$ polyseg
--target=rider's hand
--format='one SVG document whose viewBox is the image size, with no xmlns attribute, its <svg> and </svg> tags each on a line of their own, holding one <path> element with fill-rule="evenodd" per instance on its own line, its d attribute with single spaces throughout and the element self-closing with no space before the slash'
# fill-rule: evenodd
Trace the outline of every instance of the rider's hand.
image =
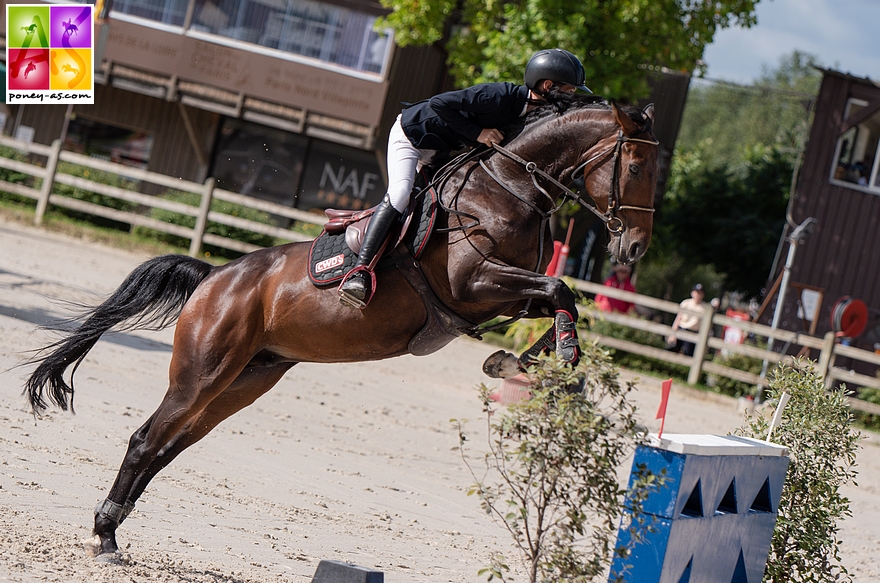
<svg viewBox="0 0 880 583">
<path fill-rule="evenodd" d="M 496 129 L 490 128 L 486 128 L 481 131 L 476 141 L 491 147 L 494 144 L 500 143 L 504 137 L 503 133 Z"/>
</svg>

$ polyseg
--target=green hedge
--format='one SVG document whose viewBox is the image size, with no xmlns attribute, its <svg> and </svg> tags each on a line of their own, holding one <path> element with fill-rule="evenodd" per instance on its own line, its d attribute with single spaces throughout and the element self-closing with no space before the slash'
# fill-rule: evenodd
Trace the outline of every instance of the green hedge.
<svg viewBox="0 0 880 583">
<path fill-rule="evenodd" d="M 139 182 L 116 174 L 62 161 L 57 166 L 57 174 L 65 174 L 82 178 L 95 182 L 134 192 L 139 189 Z M 136 204 L 116 198 L 104 195 L 85 189 L 70 186 L 54 182 L 53 187 L 53 193 L 62 196 L 98 205 L 119 211 L 130 212 L 136 209 Z M 131 227 L 128 223 L 110 219 L 61 207 L 53 207 L 54 211 L 77 220 L 124 231 L 129 231 Z"/>
<path fill-rule="evenodd" d="M 687 379 L 689 371 L 688 367 L 612 348 L 607 348 L 613 361 L 617 365 L 628 369 L 676 378 L 680 380 Z M 657 334 L 648 332 L 609 322 L 598 317 L 587 327 L 591 332 L 661 349 L 666 347 L 665 338 Z"/>
<path fill-rule="evenodd" d="M 0 180 L 7 182 L 18 184 L 22 184 L 29 187 L 37 188 L 41 180 L 30 175 L 0 167 Z M 37 202 L 33 199 L 4 191 L 0 187 L 0 196 L 3 200 L 19 204 L 25 204 L 31 206 L 35 206 Z M 22 162 L 27 162 L 27 155 L 13 148 L 5 146 L 0 146 L 0 156 L 10 159 Z"/>
<path fill-rule="evenodd" d="M 267 247 L 277 244 L 274 237 L 219 223 L 209 221 L 206 227 L 207 233 L 263 247 Z M 211 207 L 212 211 L 264 224 L 275 225 L 271 217 L 268 213 L 237 204 L 213 199 Z M 161 221 L 194 229 L 196 221 L 195 217 L 181 214 L 153 207 L 148 216 Z M 163 242 L 185 248 L 189 247 L 189 239 L 143 227 L 136 227 L 135 232 L 141 235 L 149 236 Z M 176 191 L 166 191 L 161 198 L 195 207 L 199 206 L 201 195 L 195 193 Z M 229 258 L 236 258 L 242 253 L 206 244 L 203 249 L 206 254 Z"/>
</svg>

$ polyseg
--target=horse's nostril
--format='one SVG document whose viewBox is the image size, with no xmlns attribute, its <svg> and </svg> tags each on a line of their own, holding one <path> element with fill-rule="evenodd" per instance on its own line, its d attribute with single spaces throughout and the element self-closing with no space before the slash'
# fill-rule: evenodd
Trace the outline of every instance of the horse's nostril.
<svg viewBox="0 0 880 583">
<path fill-rule="evenodd" d="M 633 243 L 630 247 L 629 260 L 634 261 L 640 258 L 642 251 L 642 247 L 641 243 L 637 241 Z"/>
</svg>

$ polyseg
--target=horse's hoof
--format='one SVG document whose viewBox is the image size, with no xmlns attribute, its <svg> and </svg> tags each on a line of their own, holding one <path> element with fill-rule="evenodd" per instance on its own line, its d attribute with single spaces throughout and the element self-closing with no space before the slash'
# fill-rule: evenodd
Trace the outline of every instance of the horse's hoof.
<svg viewBox="0 0 880 583">
<path fill-rule="evenodd" d="M 126 564 L 126 560 L 124 555 L 120 551 L 113 552 L 103 553 L 95 557 L 95 561 L 101 563 L 115 565 L 122 565 Z"/>
<path fill-rule="evenodd" d="M 95 534 L 90 538 L 82 541 L 82 546 L 87 555 L 94 558 L 100 562 L 117 564 L 122 560 L 114 536 L 103 538 L 99 534 Z"/>
<path fill-rule="evenodd" d="M 488 357 L 482 365 L 482 369 L 485 374 L 492 378 L 509 378 L 517 375 L 522 372 L 518 360 L 516 356 L 503 350 L 499 350 Z"/>
<path fill-rule="evenodd" d="M 83 541 L 82 544 L 83 548 L 87 555 L 91 557 L 98 557 L 102 552 L 102 544 L 100 536 L 96 534 L 92 537 Z"/>
</svg>

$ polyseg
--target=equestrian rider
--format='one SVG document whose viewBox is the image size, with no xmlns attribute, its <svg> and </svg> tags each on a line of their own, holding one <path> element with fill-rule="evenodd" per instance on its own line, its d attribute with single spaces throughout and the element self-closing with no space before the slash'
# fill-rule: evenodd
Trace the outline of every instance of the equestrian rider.
<svg viewBox="0 0 880 583">
<path fill-rule="evenodd" d="M 579 89 L 590 92 L 584 85 L 585 73 L 582 63 L 570 52 L 558 48 L 539 51 L 532 56 L 525 69 L 524 86 L 503 82 L 481 84 L 465 89 L 443 93 L 405 108 L 391 128 L 387 151 L 388 191 L 382 202 L 376 207 L 361 246 L 356 265 L 346 276 L 339 289 L 340 302 L 364 309 L 374 280 L 369 267 L 392 227 L 409 205 L 416 172 L 420 165 L 427 163 L 439 152 L 449 152 L 480 143 L 490 146 L 503 140 L 504 136 L 499 129 L 544 101 L 544 95 L 552 89 L 570 94 Z"/>
</svg>

